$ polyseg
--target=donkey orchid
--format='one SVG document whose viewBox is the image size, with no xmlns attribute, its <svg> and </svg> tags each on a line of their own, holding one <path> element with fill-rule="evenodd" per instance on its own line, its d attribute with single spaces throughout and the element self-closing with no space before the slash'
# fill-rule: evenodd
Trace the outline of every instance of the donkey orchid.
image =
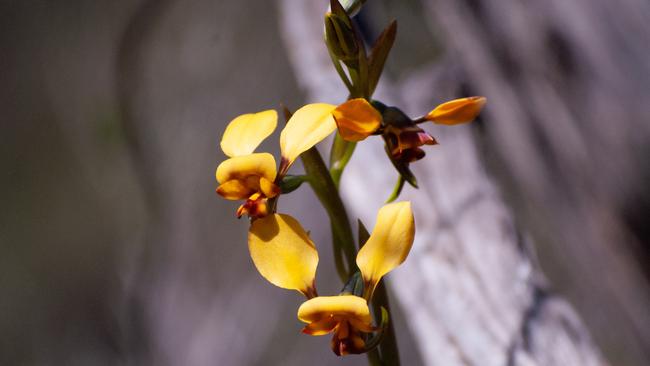
<svg viewBox="0 0 650 366">
<path fill-rule="evenodd" d="M 397 116 L 393 107 L 387 107 L 377 102 L 370 103 L 362 98 L 357 98 L 346 101 L 334 109 L 333 114 L 339 133 L 343 139 L 353 142 L 360 141 L 388 126 L 394 127 L 389 133 L 400 135 L 394 129 L 403 129 L 407 130 L 417 128 L 419 133 L 425 133 L 414 125 L 417 123 L 404 115 Z M 439 124 L 454 125 L 469 122 L 476 118 L 487 101 L 485 97 L 476 96 L 452 100 L 439 105 L 421 119 Z M 432 144 L 433 138 L 425 138 L 418 146 L 425 144 Z"/>
<path fill-rule="evenodd" d="M 358 253 L 356 261 L 362 276 L 364 285 L 363 297 L 352 294 L 345 294 L 338 296 L 317 296 L 315 285 L 315 275 L 318 262 L 318 255 L 314 245 L 309 236 L 299 223 L 289 215 L 275 214 L 253 221 L 249 233 L 249 250 L 255 266 L 263 277 L 276 286 L 301 292 L 309 299 L 301 305 L 298 311 L 298 318 L 308 324 L 302 332 L 312 335 L 323 335 L 333 332 L 332 349 L 338 355 L 367 352 L 364 333 L 370 333 L 379 329 L 371 325 L 371 318 L 368 306 L 375 288 L 383 276 L 401 264 L 406 258 L 410 250 L 414 239 L 415 229 L 414 220 L 410 202 L 398 202 L 383 206 L 378 213 L 375 228 L 365 244 Z"/>
<path fill-rule="evenodd" d="M 289 120 L 281 133 L 280 141 L 281 153 L 281 166 L 278 172 L 274 156 L 268 153 L 254 153 L 255 149 L 274 131 L 277 125 L 277 113 L 273 110 L 239 116 L 230 122 L 223 135 L 220 147 L 229 158 L 220 164 L 216 171 L 216 178 L 219 183 L 216 193 L 229 200 L 246 200 L 237 211 L 237 216 L 240 217 L 245 214 L 255 218 L 260 218 L 269 214 L 267 200 L 280 194 L 279 182 L 299 155 L 321 141 L 337 128 L 330 112 L 336 107 L 334 105 L 320 104 L 309 104 L 299 109 Z"/>
<path fill-rule="evenodd" d="M 331 344 L 332 351 L 339 356 L 350 354 L 357 354 L 366 352 L 366 343 L 362 334 L 374 332 L 377 328 L 372 326 L 372 320 L 367 302 L 361 297 L 353 295 L 342 295 L 338 296 L 323 296 L 314 298 L 303 303 L 298 310 L 298 319 L 308 324 L 303 328 L 302 333 L 317 336 L 334 332 Z"/>
</svg>

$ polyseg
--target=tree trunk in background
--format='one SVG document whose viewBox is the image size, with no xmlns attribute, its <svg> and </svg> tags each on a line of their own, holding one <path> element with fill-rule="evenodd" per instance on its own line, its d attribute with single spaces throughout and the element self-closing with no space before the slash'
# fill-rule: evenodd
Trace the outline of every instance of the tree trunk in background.
<svg viewBox="0 0 650 366">
<path fill-rule="evenodd" d="M 596 340 L 613 363 L 623 365 L 650 365 L 650 288 L 647 275 L 649 253 L 650 183 L 650 87 L 650 3 L 643 1 L 556 0 L 524 3 L 513 0 L 423 0 L 425 17 L 442 33 L 453 56 L 462 65 L 463 73 L 471 89 L 488 96 L 490 100 L 480 137 L 488 160 L 500 174 L 506 196 L 513 204 L 520 219 L 534 236 L 541 262 L 555 287 L 575 304 L 591 329 Z"/>
<path fill-rule="evenodd" d="M 458 365 L 591 365 L 604 363 L 572 308 L 550 288 L 568 296 L 584 314 L 599 343 L 614 364 L 646 365 L 648 293 L 638 262 L 632 257 L 638 220 L 647 221 L 648 212 L 638 203 L 633 206 L 635 227 L 626 227 L 621 213 L 630 198 L 621 193 L 642 194 L 644 175 L 642 133 L 647 131 L 648 92 L 639 88 L 648 84 L 647 55 L 640 42 L 647 33 L 626 42 L 605 36 L 622 23 L 617 19 L 598 30 L 606 34 L 589 33 L 599 13 L 586 4 L 523 5 L 513 1 L 492 2 L 443 0 L 392 4 L 370 1 L 361 17 L 362 26 L 376 36 L 388 19 L 376 20 L 375 16 L 400 14 L 405 6 L 415 9 L 401 21 L 396 44 L 420 41 L 424 26 L 443 36 L 448 53 L 438 58 L 435 39 L 396 50 L 387 63 L 407 64 L 428 50 L 430 59 L 392 73 L 393 79 L 383 78 L 377 98 L 402 107 L 413 116 L 423 115 L 437 103 L 467 91 L 488 97 L 488 108 L 478 127 L 430 127 L 441 145 L 428 150 L 427 158 L 413 165 L 421 190 L 407 190 L 401 198 L 413 200 L 418 231 L 413 251 L 405 265 L 392 276 L 392 288 L 406 315 L 427 364 Z M 332 69 L 322 43 L 321 26 L 309 22 L 323 12 L 323 6 L 287 0 L 281 2 L 285 40 L 300 84 L 309 91 L 310 100 L 337 103 L 344 98 L 343 86 Z M 344 176 L 343 192 L 353 211 L 368 224 L 396 179 L 379 141 L 361 144 Z M 502 177 L 503 194 L 486 174 L 482 159 L 508 174 Z M 542 258 L 542 266 L 552 273 L 552 286 L 547 285 L 535 260 L 532 242 Z M 616 46 L 636 57 L 618 62 L 610 56 Z M 624 61 L 633 63 L 635 73 L 626 75 L 616 68 Z M 534 236 L 533 242 L 517 228 L 523 224 Z M 631 22 L 621 29 L 645 29 L 643 24 Z M 516 217 L 504 205 L 504 198 L 514 203 Z"/>
</svg>

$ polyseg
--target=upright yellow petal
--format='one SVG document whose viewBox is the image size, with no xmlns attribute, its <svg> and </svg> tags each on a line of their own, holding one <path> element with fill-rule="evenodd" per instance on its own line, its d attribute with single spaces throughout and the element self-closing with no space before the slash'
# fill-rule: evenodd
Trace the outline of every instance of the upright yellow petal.
<svg viewBox="0 0 650 366">
<path fill-rule="evenodd" d="M 466 98 L 456 99 L 442 104 L 438 106 L 427 115 L 426 119 L 438 124 L 453 125 L 472 121 L 477 117 L 486 102 L 486 97 L 475 96 Z"/>
<path fill-rule="evenodd" d="M 260 274 L 271 283 L 281 288 L 297 290 L 310 297 L 314 294 L 313 286 L 317 265 L 319 260 L 317 251 L 313 243 L 298 221 L 289 215 L 275 214 L 253 221 L 249 230 L 248 241 L 251 257 Z"/>
<path fill-rule="evenodd" d="M 322 103 L 304 105 L 294 113 L 281 133 L 280 140 L 280 144 L 282 156 L 287 165 L 291 165 L 300 154 L 309 149 L 332 133 L 336 128 L 336 124 L 332 115 L 332 112 L 336 106 Z"/>
<path fill-rule="evenodd" d="M 415 226 L 410 201 L 387 204 L 379 210 L 375 227 L 368 240 L 358 253 L 356 262 L 362 274 L 366 288 L 366 298 L 369 299 L 376 285 L 384 275 L 401 264 L 406 258 L 411 248 L 415 233 Z"/>
<path fill-rule="evenodd" d="M 248 177 L 262 177 L 272 182 L 275 180 L 277 172 L 276 162 L 273 156 L 268 153 L 256 153 L 232 158 L 223 161 L 217 168 L 216 173 L 216 178 L 219 183 L 223 183 L 233 179 L 244 180 Z"/>
<path fill-rule="evenodd" d="M 268 110 L 257 113 L 240 115 L 231 121 L 225 130 L 220 144 L 223 151 L 228 157 L 235 157 L 250 154 L 258 147 L 261 142 L 275 130 L 278 116 L 276 110 Z"/>
<path fill-rule="evenodd" d="M 306 323 L 316 322 L 331 317 L 341 319 L 353 319 L 367 325 L 371 323 L 371 318 L 369 309 L 366 300 L 358 296 L 352 295 L 342 295 L 340 296 L 319 296 L 304 302 L 298 309 L 298 319 Z"/>
<path fill-rule="evenodd" d="M 358 98 L 347 101 L 336 108 L 332 113 L 336 122 L 339 132 L 343 138 L 348 141 L 359 141 L 363 140 L 370 135 L 380 127 L 382 119 L 381 115 L 365 98 Z"/>
</svg>

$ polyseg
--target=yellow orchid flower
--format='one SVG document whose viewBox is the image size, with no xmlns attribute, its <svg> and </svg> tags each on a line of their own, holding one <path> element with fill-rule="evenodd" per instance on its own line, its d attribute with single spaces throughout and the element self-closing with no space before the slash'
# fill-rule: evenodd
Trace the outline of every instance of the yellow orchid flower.
<svg viewBox="0 0 650 366">
<path fill-rule="evenodd" d="M 298 319 L 307 324 L 301 332 L 311 335 L 323 335 L 334 332 L 331 346 L 334 353 L 340 356 L 350 354 L 357 354 L 365 352 L 365 340 L 360 334 L 373 332 L 377 329 L 372 326 L 372 322 L 369 308 L 365 299 L 354 295 L 343 295 L 339 296 L 326 296 L 316 297 L 305 302 L 298 308 Z"/>
<path fill-rule="evenodd" d="M 220 145 L 224 153 L 230 158 L 221 163 L 216 170 L 216 179 L 220 184 L 215 192 L 229 200 L 247 200 L 237 210 L 237 217 L 247 214 L 252 217 L 263 217 L 268 213 L 267 199 L 274 197 L 281 191 L 275 183 L 277 174 L 275 158 L 269 153 L 253 153 L 260 143 L 276 129 L 278 115 L 273 109 L 257 113 L 241 115 L 231 121 L 224 132 Z"/>
<path fill-rule="evenodd" d="M 363 98 L 349 100 L 335 108 L 332 113 L 336 122 L 339 132 L 345 140 L 354 142 L 363 140 L 380 129 L 384 123 L 382 113 L 377 108 L 383 111 L 392 110 L 388 113 L 394 112 L 395 108 L 389 108 L 375 101 L 379 107 L 375 107 Z M 439 124 L 452 125 L 473 121 L 486 103 L 486 98 L 479 96 L 451 100 L 438 106 L 419 121 L 429 120 Z M 385 127 L 404 128 L 415 127 L 415 121 L 405 120 L 393 121 L 394 116 L 390 116 Z"/>
<path fill-rule="evenodd" d="M 359 251 L 355 260 L 364 280 L 364 298 L 370 300 L 377 284 L 383 276 L 404 262 L 412 246 L 415 233 L 415 224 L 410 202 L 404 201 L 385 205 L 379 210 L 374 230 L 367 241 Z"/>
<path fill-rule="evenodd" d="M 486 98 L 481 96 L 474 96 L 452 100 L 439 105 L 425 116 L 425 119 L 439 124 L 452 125 L 469 122 L 475 119 L 482 109 L 486 102 Z"/>
<path fill-rule="evenodd" d="M 315 286 L 315 274 L 319 259 L 317 251 L 313 243 L 298 221 L 289 215 L 279 214 L 273 214 L 252 222 L 248 236 L 248 243 L 251 257 L 256 267 L 262 276 L 276 286 L 287 289 L 296 290 L 302 293 L 308 298 L 317 296 Z"/>
<path fill-rule="evenodd" d="M 360 333 L 370 333 L 379 329 L 372 326 L 368 305 L 375 287 L 381 278 L 404 261 L 413 243 L 415 228 L 410 202 L 399 202 L 386 205 L 379 210 L 375 228 L 365 244 L 358 253 L 356 261 L 364 282 L 364 297 L 348 294 L 337 296 L 318 296 L 315 287 L 315 276 L 318 263 L 318 254 L 313 242 L 297 220 L 286 214 L 273 214 L 253 221 L 249 230 L 248 241 L 251 257 L 258 271 L 263 277 L 276 286 L 301 292 L 309 299 L 300 306 L 297 317 L 307 324 L 302 332 L 312 335 L 323 335 L 333 332 L 332 349 L 338 355 L 366 352 L 364 338 Z"/>
<path fill-rule="evenodd" d="M 215 176 L 220 185 L 216 192 L 227 200 L 246 200 L 237 211 L 238 218 L 247 213 L 250 217 L 260 218 L 266 216 L 269 212 L 267 200 L 276 196 L 281 192 L 277 182 L 282 178 L 299 155 L 321 141 L 337 128 L 331 113 L 335 106 L 326 104 L 309 104 L 299 109 L 290 119 L 281 134 L 280 141 L 282 157 L 279 173 L 276 167 L 276 162 L 273 156 L 267 153 L 253 153 L 259 144 L 273 132 L 277 125 L 277 113 L 273 110 L 239 116 L 230 122 L 223 135 L 220 145 L 223 151 L 229 158 L 218 166 Z"/>
</svg>

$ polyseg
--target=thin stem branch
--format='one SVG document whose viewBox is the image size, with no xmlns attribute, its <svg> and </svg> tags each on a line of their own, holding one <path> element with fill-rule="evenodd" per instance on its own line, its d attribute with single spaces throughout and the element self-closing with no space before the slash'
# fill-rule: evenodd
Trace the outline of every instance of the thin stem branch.
<svg viewBox="0 0 650 366">
<path fill-rule="evenodd" d="M 334 67 L 342 81 L 345 85 L 348 90 L 351 94 L 354 94 L 354 87 L 350 81 L 347 75 L 343 69 L 340 62 L 330 49 L 328 45 L 327 47 L 328 53 L 332 61 Z M 327 46 L 327 42 L 325 42 L 326 44 Z"/>
<path fill-rule="evenodd" d="M 424 123 L 430 121 L 427 118 L 427 116 L 422 116 L 415 119 L 413 119 L 413 121 L 415 124 L 419 124 Z"/>
</svg>

